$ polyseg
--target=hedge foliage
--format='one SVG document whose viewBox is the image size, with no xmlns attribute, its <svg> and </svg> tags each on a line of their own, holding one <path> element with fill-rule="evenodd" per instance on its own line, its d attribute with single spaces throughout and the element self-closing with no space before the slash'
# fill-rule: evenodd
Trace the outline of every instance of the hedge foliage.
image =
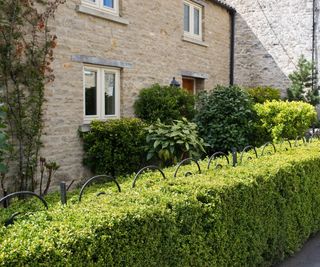
<svg viewBox="0 0 320 267">
<path fill-rule="evenodd" d="M 280 90 L 272 87 L 263 87 L 262 86 L 258 87 L 248 88 L 247 91 L 252 99 L 254 103 L 258 103 L 262 104 L 267 101 L 278 100 L 278 102 L 281 98 Z"/>
<path fill-rule="evenodd" d="M 146 125 L 141 120 L 134 118 L 124 118 L 122 119 L 118 119 L 106 121 L 93 121 L 91 124 L 91 130 L 87 133 L 82 133 L 85 154 L 84 157 L 84 164 L 90 168 L 93 173 L 98 174 L 124 175 L 138 170 L 143 165 L 146 160 L 145 152 L 146 140 Z"/>
<path fill-rule="evenodd" d="M 299 102 L 295 101 L 291 102 L 285 101 L 274 101 L 270 102 L 268 101 L 263 104 L 256 104 L 254 107 L 262 124 L 262 127 L 266 129 L 272 136 L 273 140 L 278 141 L 284 138 L 293 139 L 299 137 L 303 137 L 305 133 L 310 127 L 312 123 L 316 121 L 317 115 L 315 108 L 310 104 L 303 102 Z"/>
<path fill-rule="evenodd" d="M 170 123 L 174 120 L 180 120 L 184 117 L 190 120 L 194 117 L 195 110 L 194 109 L 195 99 L 194 101 L 194 96 L 190 94 L 184 90 L 179 88 L 167 86 L 163 86 L 156 84 L 148 88 L 146 88 L 141 90 L 137 99 L 134 104 L 134 109 L 136 116 L 146 122 L 151 123 L 155 122 L 159 119 L 165 123 Z"/>
<path fill-rule="evenodd" d="M 246 162 L 238 167 L 225 167 L 220 170 L 210 170 L 184 178 L 184 171 L 191 170 L 196 173 L 196 166 L 184 166 L 176 179 L 172 179 L 174 168 L 165 169 L 167 180 L 163 180 L 158 173 L 147 173 L 138 180 L 136 188 L 132 189 L 130 181 L 122 182 L 123 193 L 116 193 L 114 186 L 106 186 L 102 189 L 107 193 L 97 198 L 96 190 L 86 194 L 82 202 L 77 204 L 76 195 L 69 200 L 69 205 L 64 207 L 52 202 L 49 211 L 40 211 L 16 222 L 13 226 L 0 228 L 0 266 L 9 266 L 159 266 L 270 266 L 297 250 L 310 235 L 320 230 L 320 190 L 319 169 L 320 163 L 319 142 L 305 146 L 301 146 L 288 151 L 278 148 L 279 152 Z M 206 160 L 199 163 L 204 171 L 207 164 Z M 5 210 L 6 216 L 14 210 Z"/>
</svg>

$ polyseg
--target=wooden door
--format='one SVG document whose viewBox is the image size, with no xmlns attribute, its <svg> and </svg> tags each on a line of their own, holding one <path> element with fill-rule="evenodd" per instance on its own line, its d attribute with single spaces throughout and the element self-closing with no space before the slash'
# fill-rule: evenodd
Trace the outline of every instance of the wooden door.
<svg viewBox="0 0 320 267">
<path fill-rule="evenodd" d="M 191 78 L 182 78 L 182 87 L 191 94 L 194 94 L 195 92 L 195 79 Z"/>
</svg>

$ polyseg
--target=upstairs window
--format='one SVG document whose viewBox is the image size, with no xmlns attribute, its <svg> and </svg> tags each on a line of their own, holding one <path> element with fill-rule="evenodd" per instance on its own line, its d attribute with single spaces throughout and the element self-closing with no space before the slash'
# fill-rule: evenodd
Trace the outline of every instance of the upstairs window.
<svg viewBox="0 0 320 267">
<path fill-rule="evenodd" d="M 87 6 L 106 12 L 111 13 L 117 15 L 119 15 L 119 0 L 82 0 L 82 3 Z"/>
<path fill-rule="evenodd" d="M 200 40 L 202 40 L 202 16 L 203 8 L 202 6 L 190 1 L 184 1 L 184 35 L 188 37 L 194 38 Z"/>
</svg>

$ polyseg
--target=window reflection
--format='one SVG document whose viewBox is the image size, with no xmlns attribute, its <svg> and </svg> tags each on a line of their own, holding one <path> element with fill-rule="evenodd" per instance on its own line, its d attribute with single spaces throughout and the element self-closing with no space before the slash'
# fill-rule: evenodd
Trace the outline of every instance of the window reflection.
<svg viewBox="0 0 320 267">
<path fill-rule="evenodd" d="M 85 115 L 89 116 L 96 115 L 97 115 L 97 72 L 95 71 L 89 70 L 85 70 Z"/>
<path fill-rule="evenodd" d="M 114 1 L 112 0 L 103 0 L 104 6 L 107 7 L 114 8 Z"/>
<path fill-rule="evenodd" d="M 105 115 L 115 115 L 115 74 L 113 73 L 109 73 L 105 72 L 105 87 L 104 91 L 105 97 Z"/>
</svg>

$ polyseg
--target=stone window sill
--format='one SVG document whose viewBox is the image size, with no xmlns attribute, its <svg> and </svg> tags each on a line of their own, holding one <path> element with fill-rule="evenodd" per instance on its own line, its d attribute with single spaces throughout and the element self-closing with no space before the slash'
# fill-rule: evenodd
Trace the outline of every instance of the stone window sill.
<svg viewBox="0 0 320 267">
<path fill-rule="evenodd" d="M 87 133 L 87 132 L 91 131 L 91 123 L 93 120 L 84 119 L 83 123 L 80 126 L 79 124 L 79 129 L 78 127 L 79 132 L 83 133 Z M 107 122 L 109 120 L 120 119 L 120 117 L 118 116 L 109 116 L 108 118 L 100 119 L 93 119 L 97 121 Z"/>
<path fill-rule="evenodd" d="M 86 133 L 90 131 L 91 129 L 90 123 L 84 123 L 81 125 L 79 125 L 79 132 L 82 133 Z"/>
<path fill-rule="evenodd" d="M 88 7 L 83 5 L 77 5 L 76 7 L 76 11 L 80 13 L 91 15 L 97 17 L 114 22 L 125 25 L 129 25 L 129 21 L 121 17 L 115 15 L 109 14 L 105 12 L 97 10 L 93 8 Z"/>
<path fill-rule="evenodd" d="M 210 46 L 208 44 L 203 41 L 195 39 L 185 36 L 183 36 L 182 39 L 183 41 L 195 44 L 201 46 L 206 47 Z"/>
</svg>

